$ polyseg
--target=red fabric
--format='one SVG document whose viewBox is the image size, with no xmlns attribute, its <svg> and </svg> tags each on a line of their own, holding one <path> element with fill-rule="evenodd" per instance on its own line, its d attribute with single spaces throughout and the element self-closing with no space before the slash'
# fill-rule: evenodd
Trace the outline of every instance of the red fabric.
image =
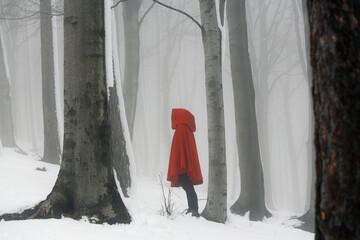
<svg viewBox="0 0 360 240">
<path fill-rule="evenodd" d="M 193 185 L 203 184 L 203 178 L 201 172 L 195 140 L 193 132 L 195 132 L 196 128 L 194 116 L 186 109 L 173 109 L 171 119 L 172 117 L 172 127 L 175 131 L 173 138 L 170 155 L 168 171 L 167 180 L 171 182 L 171 187 L 179 187 L 181 186 L 178 175 L 186 173 L 189 179 Z"/>
</svg>

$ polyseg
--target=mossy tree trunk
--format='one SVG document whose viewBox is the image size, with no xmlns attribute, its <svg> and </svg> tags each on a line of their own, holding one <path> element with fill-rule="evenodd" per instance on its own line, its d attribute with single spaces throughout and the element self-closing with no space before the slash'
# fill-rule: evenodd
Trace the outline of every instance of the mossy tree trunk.
<svg viewBox="0 0 360 240">
<path fill-rule="evenodd" d="M 20 214 L 14 214 L 1 216 L 6 219 L 45 218 L 59 218 L 63 215 L 77 219 L 86 216 L 96 223 L 129 223 L 131 219 L 129 214 L 121 199 L 115 183 L 111 159 L 110 136 L 110 126 L 108 114 L 108 99 L 105 70 L 105 49 L 104 0 L 65 0 L 64 5 L 64 58 L 65 62 L 64 71 L 64 143 L 63 156 L 60 171 L 54 187 L 46 200 L 40 203 L 33 209 L 27 210 Z"/>
<path fill-rule="evenodd" d="M 315 207 L 316 217 L 315 238 L 319 240 L 352 239 L 360 239 L 360 135 L 359 123 L 360 119 L 360 2 L 356 0 L 342 1 L 308 0 L 308 8 L 310 28 L 311 48 L 311 59 L 313 82 L 313 94 L 315 121 L 315 136 L 317 179 L 316 184 L 316 202 Z"/>
</svg>

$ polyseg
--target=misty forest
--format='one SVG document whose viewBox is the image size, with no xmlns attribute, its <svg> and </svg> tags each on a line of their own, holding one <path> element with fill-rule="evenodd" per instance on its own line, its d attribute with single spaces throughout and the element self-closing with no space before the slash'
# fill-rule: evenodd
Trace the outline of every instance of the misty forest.
<svg viewBox="0 0 360 240">
<path fill-rule="evenodd" d="M 356 126 L 360 119 L 360 3 L 354 0 L 342 1 L 307 0 L 20 0 L 0 0 L 0 239 L 112 239 L 315 239 L 358 239 L 360 235 L 360 157 L 360 133 Z M 188 193 L 167 181 L 170 155 L 173 151 L 174 113 L 175 109 L 186 109 L 195 117 L 196 129 L 193 133 L 204 184 L 195 186 L 200 216 L 188 215 Z"/>
</svg>

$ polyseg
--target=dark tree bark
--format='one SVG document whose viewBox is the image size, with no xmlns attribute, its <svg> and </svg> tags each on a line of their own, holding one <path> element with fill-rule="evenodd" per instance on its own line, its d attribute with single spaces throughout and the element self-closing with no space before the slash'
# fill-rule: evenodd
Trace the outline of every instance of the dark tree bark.
<svg viewBox="0 0 360 240">
<path fill-rule="evenodd" d="M 132 0 L 130 1 L 125 1 L 123 4 L 124 33 L 125 50 L 125 62 L 124 75 L 123 92 L 127 119 L 130 135 L 132 139 L 133 134 L 135 117 L 137 101 L 138 85 L 139 72 L 140 62 L 140 28 L 139 13 L 140 7 L 142 0 Z"/>
<path fill-rule="evenodd" d="M 119 107 L 119 100 L 117 92 L 116 84 L 114 84 L 114 87 L 109 88 L 110 94 L 110 115 L 111 137 L 112 157 L 112 161 L 123 193 L 125 197 L 129 197 L 128 193 L 128 189 L 131 188 L 131 179 L 129 165 L 130 165 L 129 160 L 126 149 L 126 141 L 124 136 L 124 132 L 120 116 Z"/>
<path fill-rule="evenodd" d="M 64 148 L 60 171 L 54 187 L 52 191 L 43 202 L 39 203 L 35 208 L 27 210 L 20 214 L 5 215 L 1 217 L 6 219 L 43 218 L 59 218 L 63 215 L 77 219 L 86 216 L 96 223 L 129 223 L 131 219 L 116 188 L 111 159 L 110 138 L 110 126 L 108 114 L 108 107 L 105 68 L 104 0 L 64 0 L 64 58 L 65 62 L 64 71 Z"/>
<path fill-rule="evenodd" d="M 14 147 L 16 146 L 15 142 L 14 133 L 11 104 L 10 83 L 6 71 L 5 60 L 5 56 L 3 47 L 2 36 L 0 36 L 0 138 L 4 147 Z M 0 29 L 0 34 L 2 34 L 1 31 Z"/>
<path fill-rule="evenodd" d="M 250 210 L 250 220 L 262 220 L 264 216 L 271 216 L 266 208 L 264 194 L 264 180 L 259 147 L 257 124 L 255 108 L 255 96 L 248 46 L 246 14 L 245 0 L 227 0 L 227 19 L 229 27 L 229 42 L 232 80 L 233 84 L 237 142 L 241 182 L 241 192 L 239 198 L 231 207 L 231 211 L 237 214 L 244 215 Z"/>
<path fill-rule="evenodd" d="M 44 134 L 44 148 L 43 161 L 55 164 L 60 164 L 61 153 L 60 146 L 58 122 L 57 118 L 56 103 L 55 86 L 54 63 L 53 43 L 52 20 L 52 11 L 51 0 L 40 0 L 40 21 L 41 43 L 41 57 L 42 79 L 42 88 L 43 110 Z"/>
<path fill-rule="evenodd" d="M 218 26 L 216 8 L 214 0 L 199 0 L 200 4 L 200 10 L 202 26 L 202 36 L 205 60 L 205 76 L 206 92 L 207 108 L 208 130 L 209 165 L 209 177 L 207 202 L 204 211 L 200 214 L 206 219 L 217 222 L 224 223 L 227 217 L 227 178 L 225 140 L 224 109 L 223 100 L 222 75 L 221 72 L 222 67 L 221 56 L 221 32 Z"/>
<path fill-rule="evenodd" d="M 316 185 L 316 225 L 315 230 L 317 239 L 333 240 L 338 239 L 360 239 L 360 130 L 359 126 L 360 118 L 360 14 L 360 2 L 356 0 L 340 1 L 308 0 L 308 6 L 311 42 L 311 61 L 313 73 L 313 95 L 315 119 L 315 136 L 317 176 Z"/>
</svg>

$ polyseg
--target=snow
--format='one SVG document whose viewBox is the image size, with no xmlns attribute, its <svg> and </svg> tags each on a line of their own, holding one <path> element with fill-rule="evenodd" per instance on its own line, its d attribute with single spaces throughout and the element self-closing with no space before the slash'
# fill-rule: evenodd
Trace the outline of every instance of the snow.
<svg viewBox="0 0 360 240">
<path fill-rule="evenodd" d="M 68 218 L 56 219 L 0 222 L 0 240 L 7 240 L 22 239 L 33 240 L 50 239 L 55 240 L 104 239 L 108 240 L 115 239 L 140 240 L 147 239 L 197 239 L 216 240 L 220 239 L 273 240 L 307 240 L 314 239 L 314 235 L 304 231 L 296 229 L 293 226 L 299 223 L 295 220 L 291 220 L 285 215 L 278 215 L 260 222 L 250 222 L 246 216 L 242 217 L 229 213 L 227 222 L 223 224 L 211 222 L 201 218 L 197 219 L 181 213 L 187 206 L 185 194 L 181 188 L 173 188 L 173 200 L 175 204 L 175 214 L 170 218 L 160 215 L 161 203 L 161 189 L 158 183 L 146 178 L 138 178 L 137 194 L 131 198 L 123 199 L 133 219 L 130 225 L 122 224 L 111 225 L 105 224 L 99 225 L 89 223 L 85 218 L 79 221 Z M 0 157 L 0 214 L 14 212 L 33 206 L 38 202 L 44 199 L 51 190 L 57 176 L 59 166 L 41 162 L 30 157 L 16 153 L 13 149 L 3 148 Z M 199 199 L 200 211 L 204 207 L 206 194 L 205 188 L 197 187 Z M 45 167 L 46 171 L 40 171 L 35 169 Z"/>
</svg>

